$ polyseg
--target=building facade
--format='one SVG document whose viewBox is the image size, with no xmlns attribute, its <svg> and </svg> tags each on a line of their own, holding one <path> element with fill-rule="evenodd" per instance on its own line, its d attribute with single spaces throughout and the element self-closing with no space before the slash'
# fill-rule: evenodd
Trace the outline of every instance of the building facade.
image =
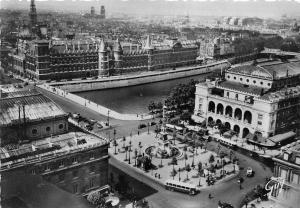
<svg viewBox="0 0 300 208">
<path fill-rule="evenodd" d="M 26 76 L 39 80 L 55 80 L 79 78 L 94 77 L 106 75 L 110 75 L 116 73 L 126 73 L 134 71 L 143 71 L 160 69 L 165 68 L 172 68 L 180 66 L 186 66 L 195 64 L 198 54 L 198 46 L 193 43 L 182 43 L 174 39 L 170 44 L 154 46 L 151 43 L 149 35 L 146 42 L 142 49 L 131 51 L 123 51 L 121 43 L 117 40 L 110 46 L 102 40 L 89 39 L 73 41 L 51 41 L 45 40 L 23 41 L 18 46 L 24 50 L 17 50 L 16 54 L 11 54 L 11 67 L 15 70 Z"/>
<path fill-rule="evenodd" d="M 199 58 L 205 59 L 206 58 L 210 58 L 215 59 L 229 57 L 233 56 L 235 54 L 235 50 L 234 46 L 232 42 L 229 38 L 219 37 L 212 40 L 204 40 L 200 42 L 199 54 Z"/>
<path fill-rule="evenodd" d="M 289 62 L 273 61 L 267 61 L 250 65 L 244 65 L 230 68 L 223 73 L 223 77 L 215 81 L 209 81 L 196 85 L 196 91 L 195 108 L 193 117 L 196 121 L 201 122 L 205 121 L 208 123 L 223 123 L 227 128 L 236 132 L 238 136 L 244 138 L 251 134 L 258 134 L 263 138 L 274 138 L 273 142 L 278 142 L 281 134 L 285 136 L 292 135 L 299 129 L 300 121 L 300 60 L 294 60 Z M 283 134 L 289 132 L 289 134 Z"/>
<path fill-rule="evenodd" d="M 69 131 L 68 115 L 63 111 L 48 98 L 34 90 L 31 91 L 20 91 L 8 93 L 2 93 L 1 104 L 0 125 L 1 131 L 1 148 L 0 152 L 1 158 L 1 196 L 3 199 L 12 197 L 18 192 L 18 188 L 22 181 L 15 181 L 15 178 L 23 178 L 30 175 L 36 175 L 68 192 L 81 195 L 86 195 L 91 191 L 103 189 L 108 186 L 108 147 L 109 143 L 106 139 L 77 130 Z"/>
<path fill-rule="evenodd" d="M 273 158 L 274 164 L 274 175 L 273 180 L 279 178 L 282 180 L 282 184 L 279 186 L 274 186 L 275 188 L 271 191 L 270 195 L 270 199 L 280 203 L 286 207 L 297 207 L 300 202 L 300 142 L 295 142 L 287 147 L 283 148 L 283 152 L 277 157 Z"/>
</svg>

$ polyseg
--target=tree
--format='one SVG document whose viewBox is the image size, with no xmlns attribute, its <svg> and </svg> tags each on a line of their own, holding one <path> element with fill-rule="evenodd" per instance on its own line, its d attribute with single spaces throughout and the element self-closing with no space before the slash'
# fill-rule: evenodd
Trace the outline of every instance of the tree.
<svg viewBox="0 0 300 208">
<path fill-rule="evenodd" d="M 200 176 L 203 174 L 203 169 L 202 164 L 200 161 L 198 164 L 198 172 Z"/>
<path fill-rule="evenodd" d="M 171 175 L 173 178 L 174 181 L 174 178 L 177 173 L 175 169 L 173 168 L 171 172 Z"/>
<path fill-rule="evenodd" d="M 171 165 L 172 163 L 173 166 L 173 170 L 174 168 L 174 166 L 177 165 L 177 158 L 176 157 L 172 157 Z"/>
<path fill-rule="evenodd" d="M 213 154 L 211 154 L 209 158 L 209 163 L 213 163 L 215 160 L 215 158 Z"/>
<path fill-rule="evenodd" d="M 142 143 L 140 141 L 138 145 L 139 147 L 139 155 L 141 155 L 141 153 Z"/>
<path fill-rule="evenodd" d="M 185 165 L 186 167 L 186 161 L 188 158 L 187 153 L 186 155 L 187 150 L 187 146 L 184 146 L 183 151 L 184 151 L 184 155 Z"/>
</svg>

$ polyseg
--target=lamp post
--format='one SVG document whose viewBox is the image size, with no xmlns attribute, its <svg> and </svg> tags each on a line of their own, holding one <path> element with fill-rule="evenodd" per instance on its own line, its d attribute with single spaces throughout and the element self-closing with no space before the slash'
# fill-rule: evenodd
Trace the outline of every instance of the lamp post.
<svg viewBox="0 0 300 208">
<path fill-rule="evenodd" d="M 148 130 L 148 135 L 149 133 L 149 121 L 147 124 Z"/>
<path fill-rule="evenodd" d="M 130 159 L 131 145 L 131 141 L 129 141 L 128 151 L 129 155 L 128 164 L 132 163 L 131 162 Z"/>
<path fill-rule="evenodd" d="M 109 122 L 109 118 L 110 110 L 108 110 L 107 123 L 108 126 L 110 126 Z"/>
</svg>

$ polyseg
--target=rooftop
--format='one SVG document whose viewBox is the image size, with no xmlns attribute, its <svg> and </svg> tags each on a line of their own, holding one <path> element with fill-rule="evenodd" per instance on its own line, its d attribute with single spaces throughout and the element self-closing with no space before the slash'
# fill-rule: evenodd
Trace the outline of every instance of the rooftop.
<svg viewBox="0 0 300 208">
<path fill-rule="evenodd" d="M 288 62 L 284 62 L 276 60 L 275 61 L 258 63 L 257 65 L 243 65 L 231 68 L 226 71 L 236 73 L 252 76 L 256 76 L 269 79 L 279 79 L 284 78 L 288 76 L 291 76 L 300 75 L 300 60 L 298 59 L 293 59 Z"/>
<path fill-rule="evenodd" d="M 104 138 L 100 138 L 93 135 L 80 132 L 70 132 L 68 133 L 59 135 L 38 140 L 25 144 L 20 145 L 16 144 L 10 144 L 0 148 L 0 156 L 2 165 L 5 169 L 5 165 L 11 164 L 10 165 L 33 161 L 37 159 L 48 158 L 52 156 L 56 157 L 57 156 L 70 153 L 72 152 L 76 152 L 103 145 L 107 144 L 109 142 Z"/>
<path fill-rule="evenodd" d="M 229 81 L 220 81 L 222 82 L 217 82 L 217 84 L 215 85 L 222 87 L 235 90 L 240 91 L 247 93 L 253 94 L 259 96 L 260 96 L 264 88 L 254 86 L 250 85 L 245 85 L 241 83 Z"/>
<path fill-rule="evenodd" d="M 19 112 L 20 110 L 23 119 L 23 106 L 25 106 L 25 113 L 26 121 L 28 122 L 37 120 L 63 116 L 67 114 L 51 100 L 47 97 L 35 90 L 28 90 L 26 91 L 19 91 L 4 93 L 1 94 L 0 103 L 1 108 L 0 117 L 0 126 L 10 125 L 18 122 L 19 118 Z"/>
</svg>

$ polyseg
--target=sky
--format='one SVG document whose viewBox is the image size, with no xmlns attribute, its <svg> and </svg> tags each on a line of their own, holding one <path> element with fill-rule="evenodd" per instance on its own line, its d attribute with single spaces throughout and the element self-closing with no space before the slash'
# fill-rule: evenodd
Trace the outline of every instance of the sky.
<svg viewBox="0 0 300 208">
<path fill-rule="evenodd" d="M 215 0 L 211 1 L 201 0 L 36 0 L 37 11 L 41 10 L 45 10 L 81 12 L 89 12 L 91 5 L 95 7 L 97 14 L 100 9 L 100 5 L 104 5 L 106 9 L 107 14 L 119 13 L 145 15 L 184 15 L 188 14 L 190 15 L 213 16 L 246 16 L 269 17 L 275 18 L 286 14 L 289 16 L 300 16 L 300 0 L 295 0 L 287 1 L 283 0 L 279 1 L 273 0 L 253 0 L 249 1 L 241 0 Z M 29 9 L 30 0 L 0 0 L 1 8 L 14 9 Z"/>
</svg>

